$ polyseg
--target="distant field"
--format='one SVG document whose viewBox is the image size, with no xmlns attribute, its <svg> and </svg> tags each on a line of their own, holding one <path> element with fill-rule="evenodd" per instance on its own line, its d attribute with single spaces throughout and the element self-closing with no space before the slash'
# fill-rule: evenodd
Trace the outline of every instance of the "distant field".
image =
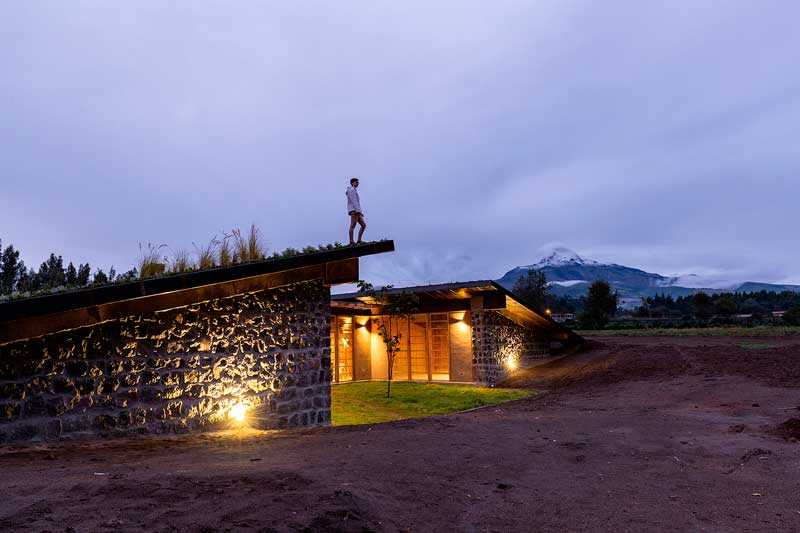
<svg viewBox="0 0 800 533">
<path fill-rule="evenodd" d="M 333 426 L 368 424 L 411 418 L 418 418 L 449 413 L 521 398 L 534 395 L 534 391 L 458 385 L 405 382 L 392 382 L 391 398 L 386 398 L 386 381 L 381 382 L 360 382 L 336 385 L 331 387 L 332 406 L 331 407 Z"/>
<path fill-rule="evenodd" d="M 658 328 L 636 329 L 580 330 L 576 332 L 583 336 L 619 336 L 642 337 L 662 336 L 673 337 L 700 336 L 762 337 L 800 335 L 800 327 L 773 327 L 723 327 L 701 328 Z"/>
</svg>

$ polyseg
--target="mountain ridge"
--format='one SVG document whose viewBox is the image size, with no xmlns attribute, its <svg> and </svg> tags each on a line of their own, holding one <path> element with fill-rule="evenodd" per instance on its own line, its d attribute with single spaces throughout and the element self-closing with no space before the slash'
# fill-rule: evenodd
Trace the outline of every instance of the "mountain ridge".
<svg viewBox="0 0 800 533">
<path fill-rule="evenodd" d="M 581 297 L 585 295 L 590 284 L 595 280 L 604 279 L 619 293 L 621 307 L 630 308 L 640 305 L 642 298 L 663 294 L 675 297 L 691 295 L 700 292 L 712 294 L 726 292 L 754 292 L 763 290 L 780 292 L 786 290 L 800 293 L 800 285 L 777 284 L 749 281 L 732 283 L 726 286 L 704 287 L 703 277 L 692 274 L 679 276 L 666 276 L 614 263 L 603 263 L 582 257 L 562 244 L 555 247 L 537 263 L 513 268 L 496 281 L 509 289 L 531 268 L 545 272 L 551 294 L 559 296 Z M 687 286 L 680 284 L 688 281 L 694 286 Z"/>
</svg>

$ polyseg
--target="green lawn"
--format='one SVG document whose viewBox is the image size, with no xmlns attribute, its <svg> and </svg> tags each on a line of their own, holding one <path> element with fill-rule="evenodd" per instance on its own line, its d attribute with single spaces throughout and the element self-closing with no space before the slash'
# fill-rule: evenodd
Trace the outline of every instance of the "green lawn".
<svg viewBox="0 0 800 533">
<path fill-rule="evenodd" d="M 674 337 L 697 336 L 720 336 L 753 337 L 800 335 L 800 327 L 781 327 L 761 326 L 759 327 L 721 327 L 699 328 L 661 328 L 592 330 L 576 331 L 583 336 L 623 336 L 640 337 L 663 336 Z"/>
<path fill-rule="evenodd" d="M 476 386 L 404 382 L 392 382 L 391 391 L 391 398 L 386 398 L 386 382 L 358 382 L 332 386 L 332 424 L 337 426 L 378 423 L 402 419 L 424 417 L 449 413 L 511 400 L 533 395 L 533 391 L 514 389 L 486 388 Z"/>
</svg>

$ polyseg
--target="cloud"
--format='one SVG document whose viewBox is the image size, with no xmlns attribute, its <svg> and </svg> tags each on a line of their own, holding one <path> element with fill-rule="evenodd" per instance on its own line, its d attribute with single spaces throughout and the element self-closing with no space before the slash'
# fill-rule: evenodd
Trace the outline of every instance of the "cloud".
<svg viewBox="0 0 800 533">
<path fill-rule="evenodd" d="M 800 38 L 793 26 L 800 8 L 783 4 L 776 10 L 754 2 L 698 2 L 681 7 L 633 2 L 476 2 L 244 5 L 208 1 L 112 6 L 97 2 L 4 4 L 0 9 L 0 142 L 3 207 L 0 211 L 0 238 L 16 244 L 29 264 L 38 264 L 52 250 L 74 260 L 126 269 L 134 264 L 140 241 L 187 248 L 231 227 L 259 223 L 273 249 L 347 239 L 343 192 L 348 176 L 361 175 L 369 238 L 393 237 L 399 250 L 394 255 L 365 260 L 365 272 L 398 285 L 500 276 L 512 267 L 537 261 L 541 244 L 559 240 L 583 255 L 672 274 L 706 270 L 767 281 L 800 280 L 800 254 L 791 222 L 800 188 L 800 160 L 793 137 L 800 115 L 796 57 Z"/>
</svg>

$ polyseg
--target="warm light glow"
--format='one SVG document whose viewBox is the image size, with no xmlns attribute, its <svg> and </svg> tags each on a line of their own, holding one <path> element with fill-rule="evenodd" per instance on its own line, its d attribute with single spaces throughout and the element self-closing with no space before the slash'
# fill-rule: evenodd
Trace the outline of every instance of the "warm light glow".
<svg viewBox="0 0 800 533">
<path fill-rule="evenodd" d="M 453 313 L 452 316 L 456 321 L 455 323 L 460 332 L 465 333 L 469 330 L 469 325 L 465 322 L 466 316 L 466 312 L 459 313 Z"/>
<path fill-rule="evenodd" d="M 552 311 L 551 313 L 551 309 L 547 308 L 549 309 L 545 309 L 547 310 L 545 311 L 547 315 L 551 315 Z"/>
<path fill-rule="evenodd" d="M 506 366 L 507 366 L 509 370 L 515 370 L 517 366 L 517 363 L 515 359 L 511 358 L 508 358 L 506 362 Z"/>
<path fill-rule="evenodd" d="M 356 318 L 357 328 L 365 327 L 370 319 L 367 317 L 358 317 Z"/>
<path fill-rule="evenodd" d="M 236 403 L 229 411 L 229 417 L 234 419 L 239 422 L 243 422 L 245 418 L 247 407 L 244 403 Z"/>
</svg>

